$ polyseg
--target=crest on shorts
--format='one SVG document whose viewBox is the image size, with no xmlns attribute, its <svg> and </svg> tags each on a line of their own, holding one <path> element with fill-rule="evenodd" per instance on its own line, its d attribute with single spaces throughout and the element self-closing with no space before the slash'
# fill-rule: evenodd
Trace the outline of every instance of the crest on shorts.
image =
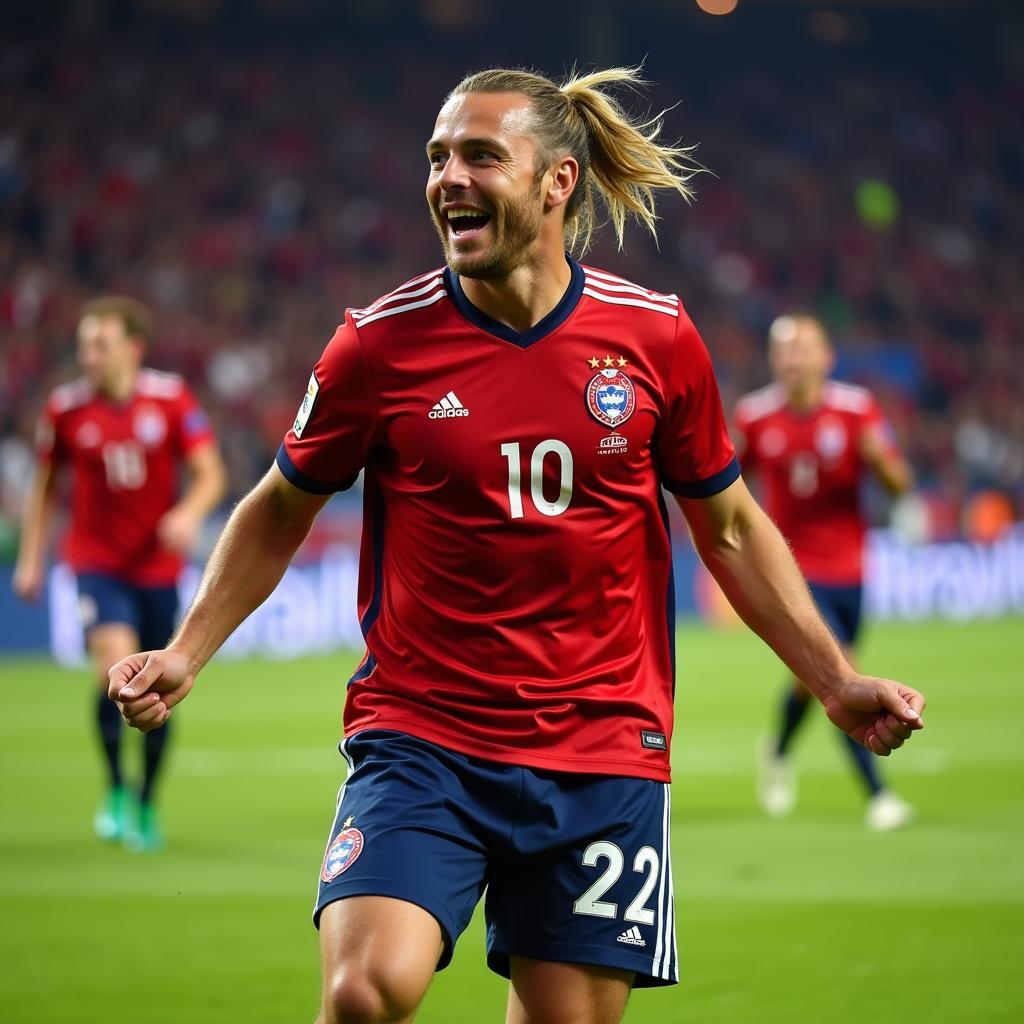
<svg viewBox="0 0 1024 1024">
<path fill-rule="evenodd" d="M 599 371 L 589 382 L 586 389 L 586 402 L 588 410 L 597 421 L 604 425 L 617 428 L 634 413 L 636 402 L 635 391 L 632 381 L 620 369 L 607 368 Z"/>
<path fill-rule="evenodd" d="M 360 830 L 353 827 L 349 827 L 340 832 L 329 845 L 325 855 L 321 873 L 321 879 L 328 884 L 350 867 L 358 857 L 364 845 L 364 837 Z"/>
</svg>

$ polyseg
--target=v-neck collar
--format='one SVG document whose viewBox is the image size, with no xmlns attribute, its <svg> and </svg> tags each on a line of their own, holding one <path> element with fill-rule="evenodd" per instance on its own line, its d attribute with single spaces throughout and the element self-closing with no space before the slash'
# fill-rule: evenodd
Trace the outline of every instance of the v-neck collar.
<svg viewBox="0 0 1024 1024">
<path fill-rule="evenodd" d="M 496 337 L 525 349 L 548 335 L 562 325 L 574 311 L 582 296 L 585 280 L 584 270 L 570 255 L 565 254 L 571 273 L 570 283 L 556 306 L 536 324 L 522 334 L 497 320 L 474 305 L 464 293 L 459 278 L 447 268 L 443 272 L 445 287 L 455 307 L 463 317 L 480 329 Z"/>
</svg>

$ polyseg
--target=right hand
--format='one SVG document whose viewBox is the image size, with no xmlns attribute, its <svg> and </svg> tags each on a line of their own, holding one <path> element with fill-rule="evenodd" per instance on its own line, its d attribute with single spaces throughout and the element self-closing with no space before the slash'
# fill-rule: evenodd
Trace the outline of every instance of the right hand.
<svg viewBox="0 0 1024 1024">
<path fill-rule="evenodd" d="M 44 574 L 42 566 L 38 565 L 19 563 L 16 567 L 12 582 L 13 590 L 18 597 L 25 601 L 34 603 L 38 600 L 42 591 L 44 580 Z"/>
<path fill-rule="evenodd" d="M 133 654 L 117 663 L 109 670 L 108 695 L 117 705 L 128 725 L 145 733 L 158 728 L 169 718 L 172 708 L 187 696 L 193 685 L 195 676 L 186 657 L 178 652 L 166 649 Z"/>
</svg>

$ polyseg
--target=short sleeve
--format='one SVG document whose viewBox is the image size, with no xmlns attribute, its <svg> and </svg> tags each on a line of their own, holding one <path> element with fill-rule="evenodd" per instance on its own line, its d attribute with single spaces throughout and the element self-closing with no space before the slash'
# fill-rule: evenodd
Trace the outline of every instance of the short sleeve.
<svg viewBox="0 0 1024 1024">
<path fill-rule="evenodd" d="M 869 395 L 866 407 L 861 417 L 860 428 L 874 431 L 879 438 L 887 454 L 892 455 L 899 454 L 899 446 L 895 432 L 873 395 Z"/>
<path fill-rule="evenodd" d="M 655 441 L 655 455 L 664 487 L 678 495 L 691 498 L 709 497 L 725 489 L 739 477 L 740 469 L 734 447 L 729 436 L 709 353 L 685 311 L 680 307 L 674 351 L 665 393 L 665 405 Z"/>
<path fill-rule="evenodd" d="M 738 458 L 742 458 L 744 467 L 751 469 L 756 461 L 756 451 L 751 444 L 751 421 L 740 406 L 734 410 L 731 434 Z"/>
<path fill-rule="evenodd" d="M 313 370 L 292 426 L 287 433 L 277 455 L 277 465 L 288 480 L 299 488 L 315 494 L 328 494 L 351 487 L 365 463 L 377 425 L 377 397 L 369 373 L 361 343 L 354 325 L 349 321 L 338 328 Z"/>
<path fill-rule="evenodd" d="M 63 460 L 64 452 L 64 447 L 60 435 L 58 418 L 52 398 L 46 403 L 37 423 L 35 435 L 35 450 L 41 464 L 48 465 L 58 465 Z"/>
<path fill-rule="evenodd" d="M 178 419 L 181 449 L 186 454 L 206 443 L 213 441 L 214 437 L 209 418 L 187 387 L 183 385 L 181 394 L 178 400 Z"/>
</svg>

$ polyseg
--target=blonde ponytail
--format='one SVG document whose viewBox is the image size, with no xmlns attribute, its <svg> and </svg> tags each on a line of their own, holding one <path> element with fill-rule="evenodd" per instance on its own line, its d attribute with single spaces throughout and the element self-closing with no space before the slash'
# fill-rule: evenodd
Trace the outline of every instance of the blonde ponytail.
<svg viewBox="0 0 1024 1024">
<path fill-rule="evenodd" d="M 520 70 L 494 69 L 467 77 L 450 95 L 478 92 L 513 92 L 526 95 L 532 101 L 541 162 L 545 166 L 560 155 L 567 154 L 578 160 L 580 178 L 566 208 L 566 234 L 569 247 L 580 255 L 589 249 L 594 231 L 600 226 L 600 206 L 604 207 L 622 248 L 626 222 L 631 216 L 657 237 L 656 192 L 673 189 L 689 201 L 694 197 L 689 180 L 703 168 L 690 157 L 693 148 L 659 143 L 663 113 L 647 120 L 631 118 L 617 99 L 606 90 L 610 86 L 625 86 L 639 91 L 648 84 L 640 76 L 640 68 L 612 68 L 581 75 L 573 74 L 561 87 L 542 75 Z"/>
</svg>

